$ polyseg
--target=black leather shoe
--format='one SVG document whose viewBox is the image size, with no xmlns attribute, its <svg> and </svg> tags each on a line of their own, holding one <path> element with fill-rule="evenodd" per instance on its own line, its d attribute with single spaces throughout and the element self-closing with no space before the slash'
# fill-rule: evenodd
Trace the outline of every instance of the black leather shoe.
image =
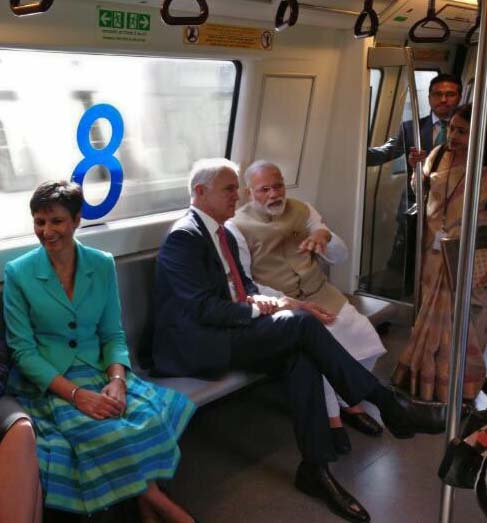
<svg viewBox="0 0 487 523">
<path fill-rule="evenodd" d="M 380 411 L 381 417 L 388 430 L 398 439 L 406 439 L 414 437 L 415 433 L 415 428 L 406 410 L 398 402 L 391 391 L 388 391 L 390 395 L 386 399 L 382 405 L 378 406 Z"/>
<path fill-rule="evenodd" d="M 337 428 L 331 428 L 331 433 L 333 445 L 336 452 L 343 455 L 350 453 L 352 449 L 351 443 L 347 433 L 344 427 L 339 427 Z"/>
<path fill-rule="evenodd" d="M 327 466 L 320 466 L 309 464 L 302 462 L 299 466 L 296 474 L 295 483 L 296 488 L 302 492 L 313 497 L 317 497 L 324 501 L 330 510 L 337 515 L 351 522 L 362 522 L 366 523 L 370 521 L 370 516 L 360 503 L 341 486 L 332 475 Z"/>
<path fill-rule="evenodd" d="M 376 437 L 380 436 L 383 432 L 381 425 L 373 418 L 365 412 L 355 413 L 350 413 L 345 410 L 341 410 L 341 419 L 346 423 L 360 432 L 364 434 Z"/>
</svg>

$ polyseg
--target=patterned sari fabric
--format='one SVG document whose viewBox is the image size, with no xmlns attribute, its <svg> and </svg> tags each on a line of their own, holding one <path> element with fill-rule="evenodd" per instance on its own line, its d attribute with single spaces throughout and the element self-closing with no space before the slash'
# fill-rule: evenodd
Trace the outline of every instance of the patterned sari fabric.
<svg viewBox="0 0 487 523">
<path fill-rule="evenodd" d="M 423 253 L 421 287 L 421 306 L 407 346 L 401 355 L 392 379 L 393 383 L 404 388 L 413 396 L 428 401 L 437 400 L 447 402 L 454 297 L 450 288 L 447 271 L 441 251 L 434 249 L 435 234 L 443 228 L 449 237 L 454 238 L 459 236 L 462 216 L 465 176 L 465 166 L 451 166 L 452 155 L 449 151 L 445 152 L 436 172 L 429 173 L 437 148 L 427 158 L 424 170 L 425 176 L 429 176 L 431 184 L 426 211 L 426 220 L 423 238 Z M 482 271 L 483 253 L 479 252 L 477 256 L 477 268 L 472 289 L 471 312 L 467 349 L 466 365 L 463 395 L 465 399 L 472 399 L 476 397 L 485 379 L 485 368 L 483 354 L 487 338 L 487 292 L 485 275 Z M 478 225 L 485 225 L 487 221 L 487 172 L 484 171 L 482 178 L 479 210 Z"/>
<path fill-rule="evenodd" d="M 40 396 L 35 386 L 25 380 L 14 366 L 9 379 L 9 390 L 33 419 L 36 432 L 38 459 L 46 507 L 77 513 L 88 514 L 99 511 L 127 498 L 136 496 L 146 490 L 148 481 L 171 479 L 181 458 L 177 442 L 195 409 L 195 405 L 183 395 L 173 390 L 159 387 L 139 379 L 131 372 L 127 372 L 127 409 L 122 417 L 96 420 L 84 414 L 58 396 L 49 392 Z M 106 383 L 106 375 L 76 359 L 64 376 L 80 387 L 98 392 Z"/>
</svg>

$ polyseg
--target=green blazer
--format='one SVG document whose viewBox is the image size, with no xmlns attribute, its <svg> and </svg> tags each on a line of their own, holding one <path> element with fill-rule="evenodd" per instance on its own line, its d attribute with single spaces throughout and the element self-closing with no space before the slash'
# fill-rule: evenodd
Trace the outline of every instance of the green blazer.
<svg viewBox="0 0 487 523">
<path fill-rule="evenodd" d="M 41 246 L 6 264 L 3 296 L 5 320 L 7 328 L 7 342 L 12 354 L 13 361 L 23 375 L 33 383 L 44 393 L 53 379 L 58 375 L 63 375 L 77 358 L 103 372 L 112 363 L 120 363 L 130 368 L 129 355 L 121 322 L 120 305 L 114 261 L 112 255 L 83 245 L 76 241 L 77 259 L 73 300 L 69 300 L 63 289 L 45 250 Z"/>
</svg>

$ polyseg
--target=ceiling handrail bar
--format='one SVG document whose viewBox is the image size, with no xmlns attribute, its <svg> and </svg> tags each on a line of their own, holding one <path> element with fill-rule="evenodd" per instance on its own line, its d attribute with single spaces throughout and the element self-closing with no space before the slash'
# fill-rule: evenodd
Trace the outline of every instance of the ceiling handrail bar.
<svg viewBox="0 0 487 523">
<path fill-rule="evenodd" d="M 476 18 L 475 24 L 470 28 L 465 37 L 465 45 L 470 47 L 474 45 L 479 42 L 473 42 L 472 39 L 475 32 L 480 28 L 481 8 L 481 1 L 483 0 L 477 0 L 478 2 L 478 10 Z"/>
<path fill-rule="evenodd" d="M 379 27 L 379 20 L 376 12 L 373 7 L 373 0 L 365 0 L 364 7 L 357 19 L 354 28 L 354 35 L 356 39 L 364 38 L 374 36 L 376 35 Z M 370 21 L 370 30 L 364 30 L 363 27 L 364 23 L 368 18 Z"/>
<path fill-rule="evenodd" d="M 409 36 L 410 40 L 416 43 L 431 43 L 444 42 L 448 40 L 450 35 L 450 29 L 446 23 L 436 15 L 435 0 L 429 0 L 427 14 L 424 18 L 416 22 L 409 31 Z M 443 34 L 439 36 L 421 37 L 416 35 L 415 32 L 420 26 L 425 24 L 428 22 L 432 22 L 438 25 L 444 32 Z"/>
<path fill-rule="evenodd" d="M 275 27 L 276 31 L 281 31 L 293 26 L 296 24 L 299 17 L 299 4 L 297 0 L 281 0 L 276 13 L 275 22 Z M 290 9 L 290 13 L 288 18 L 284 20 L 284 16 L 288 8 Z"/>
<path fill-rule="evenodd" d="M 170 14 L 170 7 L 173 0 L 164 0 L 164 1 L 160 10 L 161 18 L 163 22 L 169 25 L 201 25 L 205 23 L 208 18 L 209 14 L 209 9 L 206 0 L 196 0 L 201 12 L 196 16 L 174 16 Z"/>
<path fill-rule="evenodd" d="M 53 4 L 54 0 L 40 0 L 35 2 L 31 2 L 27 4 L 21 4 L 21 0 L 10 0 L 10 7 L 13 13 L 17 16 L 23 16 L 41 13 L 46 12 Z"/>
</svg>

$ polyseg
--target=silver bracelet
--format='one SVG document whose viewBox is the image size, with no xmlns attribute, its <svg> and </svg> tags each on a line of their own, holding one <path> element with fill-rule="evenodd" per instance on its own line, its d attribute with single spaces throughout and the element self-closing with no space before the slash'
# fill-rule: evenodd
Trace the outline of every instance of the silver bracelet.
<svg viewBox="0 0 487 523">
<path fill-rule="evenodd" d="M 110 382 L 119 379 L 117 380 L 121 380 L 124 384 L 126 388 L 127 386 L 127 382 L 125 377 L 121 375 L 117 374 L 116 374 L 112 376 L 109 376 L 109 380 Z"/>
<path fill-rule="evenodd" d="M 76 398 L 76 394 L 79 390 L 81 388 L 77 386 L 73 388 L 71 392 L 71 401 L 72 405 L 76 407 L 77 409 Z"/>
</svg>

